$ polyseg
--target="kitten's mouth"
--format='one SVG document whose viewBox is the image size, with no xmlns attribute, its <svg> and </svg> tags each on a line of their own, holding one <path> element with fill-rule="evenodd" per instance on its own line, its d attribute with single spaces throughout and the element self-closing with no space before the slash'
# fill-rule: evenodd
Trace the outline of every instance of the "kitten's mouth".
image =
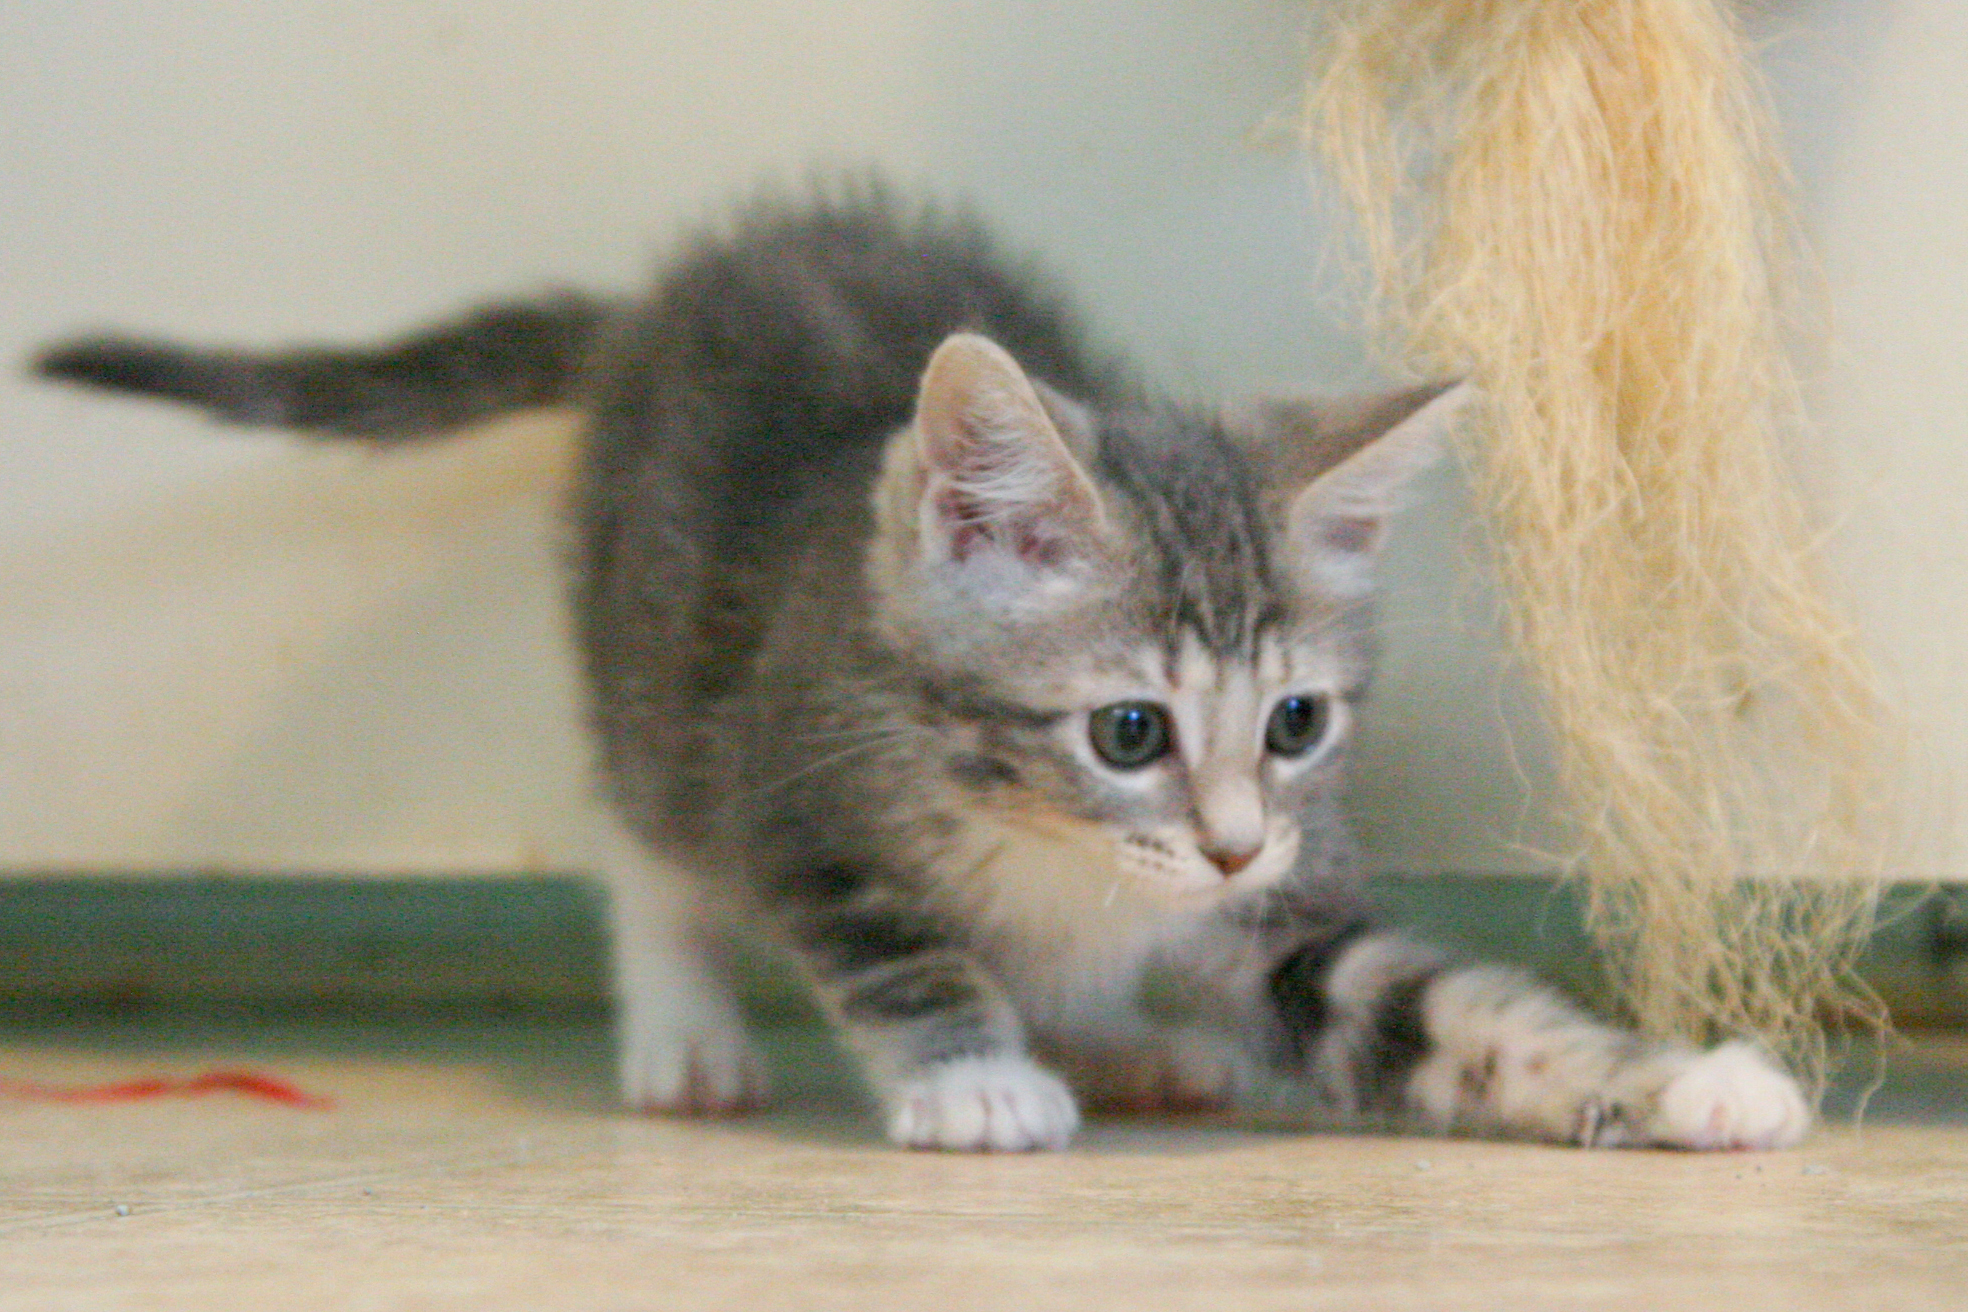
<svg viewBox="0 0 1968 1312">
<path fill-rule="evenodd" d="M 1243 865 L 1227 873 L 1195 846 L 1164 835 L 1134 831 L 1114 834 L 1116 864 L 1121 872 L 1150 887 L 1169 894 L 1201 894 L 1273 881 L 1289 868 L 1296 856 L 1299 838 L 1294 826 L 1272 830 L 1263 846 Z"/>
<path fill-rule="evenodd" d="M 1115 863 L 1119 877 L 1160 898 L 1175 899 L 1208 895 L 1223 884 L 1221 876 L 1202 859 L 1186 855 L 1176 843 L 1156 836 L 1131 833 L 1115 836 Z"/>
</svg>

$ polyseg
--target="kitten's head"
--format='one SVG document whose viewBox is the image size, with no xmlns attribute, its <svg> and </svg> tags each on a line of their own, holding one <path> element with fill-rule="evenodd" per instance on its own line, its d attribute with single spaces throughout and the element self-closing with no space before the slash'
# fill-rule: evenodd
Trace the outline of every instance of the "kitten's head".
<svg viewBox="0 0 1968 1312">
<path fill-rule="evenodd" d="M 882 635 L 919 675 L 925 721 L 935 726 L 947 774 L 968 805 L 1015 823 L 1073 826 L 1113 844 L 1124 869 L 1166 893 L 1206 893 L 1271 884 L 1293 867 L 1305 816 L 1334 791 L 1342 748 L 1370 668 L 1371 558 L 1408 479 L 1431 460 L 1465 389 L 1432 388 L 1334 403 L 1279 402 L 1209 419 L 1170 410 L 1096 415 L 1028 378 L 1009 355 L 986 339 L 962 333 L 943 342 L 924 372 L 915 420 L 892 441 L 876 495 L 877 530 L 869 561 Z"/>
</svg>

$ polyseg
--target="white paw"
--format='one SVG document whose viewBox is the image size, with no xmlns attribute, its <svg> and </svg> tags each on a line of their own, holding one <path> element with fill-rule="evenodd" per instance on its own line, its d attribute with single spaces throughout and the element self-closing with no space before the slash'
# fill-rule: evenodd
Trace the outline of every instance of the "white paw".
<svg viewBox="0 0 1968 1312">
<path fill-rule="evenodd" d="M 1063 1148 L 1079 1124 L 1079 1111 L 1066 1084 L 1021 1056 L 965 1058 L 945 1063 L 902 1085 L 893 1096 L 888 1131 L 891 1140 L 906 1147 L 960 1151 L 1022 1151 Z"/>
<path fill-rule="evenodd" d="M 742 1028 L 736 1024 L 641 1028 L 623 1033 L 619 1072 L 622 1097 L 630 1109 L 651 1113 L 702 1116 L 734 1115 L 758 1109 L 766 1101 L 767 1083 L 763 1061 Z"/>
<path fill-rule="evenodd" d="M 1791 1147 L 1801 1140 L 1810 1123 L 1810 1110 L 1799 1084 L 1750 1045 L 1734 1041 L 1693 1057 L 1662 1087 L 1648 1130 L 1650 1140 L 1657 1145 L 1700 1150 L 1773 1149 Z"/>
</svg>

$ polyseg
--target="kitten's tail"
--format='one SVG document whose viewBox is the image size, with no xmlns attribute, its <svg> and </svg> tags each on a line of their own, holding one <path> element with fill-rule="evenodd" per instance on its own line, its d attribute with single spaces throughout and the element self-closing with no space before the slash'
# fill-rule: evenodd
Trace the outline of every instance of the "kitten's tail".
<svg viewBox="0 0 1968 1312">
<path fill-rule="evenodd" d="M 530 302 L 499 304 L 373 349 L 301 349 L 267 354 L 199 349 L 112 335 L 78 339 L 49 348 L 33 361 L 35 371 L 49 378 L 198 405 L 223 421 L 388 443 L 440 432 L 508 411 L 575 400 L 592 347 L 616 307 L 578 294 L 564 293 Z"/>
</svg>

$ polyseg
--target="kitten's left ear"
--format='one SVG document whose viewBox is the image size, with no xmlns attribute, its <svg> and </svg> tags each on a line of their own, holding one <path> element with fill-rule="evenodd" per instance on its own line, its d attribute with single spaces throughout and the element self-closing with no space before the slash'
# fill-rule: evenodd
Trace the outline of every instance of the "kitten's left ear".
<svg viewBox="0 0 1968 1312">
<path fill-rule="evenodd" d="M 1371 560 L 1381 541 L 1386 520 L 1403 505 L 1408 483 L 1438 457 L 1446 436 L 1474 394 L 1469 383 L 1457 383 L 1342 399 L 1270 401 L 1226 422 L 1244 438 L 1275 499 L 1284 502 L 1284 522 L 1292 546 L 1323 589 L 1344 599 L 1362 596 L 1371 590 Z"/>
<path fill-rule="evenodd" d="M 971 564 L 999 574 L 1004 566 L 1041 576 L 1071 565 L 1103 534 L 1104 518 L 1099 497 L 1056 425 L 1053 413 L 1085 423 L 1060 407 L 1071 404 L 1058 397 L 1051 409 L 1012 357 L 988 338 L 960 332 L 944 340 L 929 360 L 920 386 L 916 420 L 923 483 L 919 524 L 926 553 L 932 560 L 962 568 Z"/>
</svg>

